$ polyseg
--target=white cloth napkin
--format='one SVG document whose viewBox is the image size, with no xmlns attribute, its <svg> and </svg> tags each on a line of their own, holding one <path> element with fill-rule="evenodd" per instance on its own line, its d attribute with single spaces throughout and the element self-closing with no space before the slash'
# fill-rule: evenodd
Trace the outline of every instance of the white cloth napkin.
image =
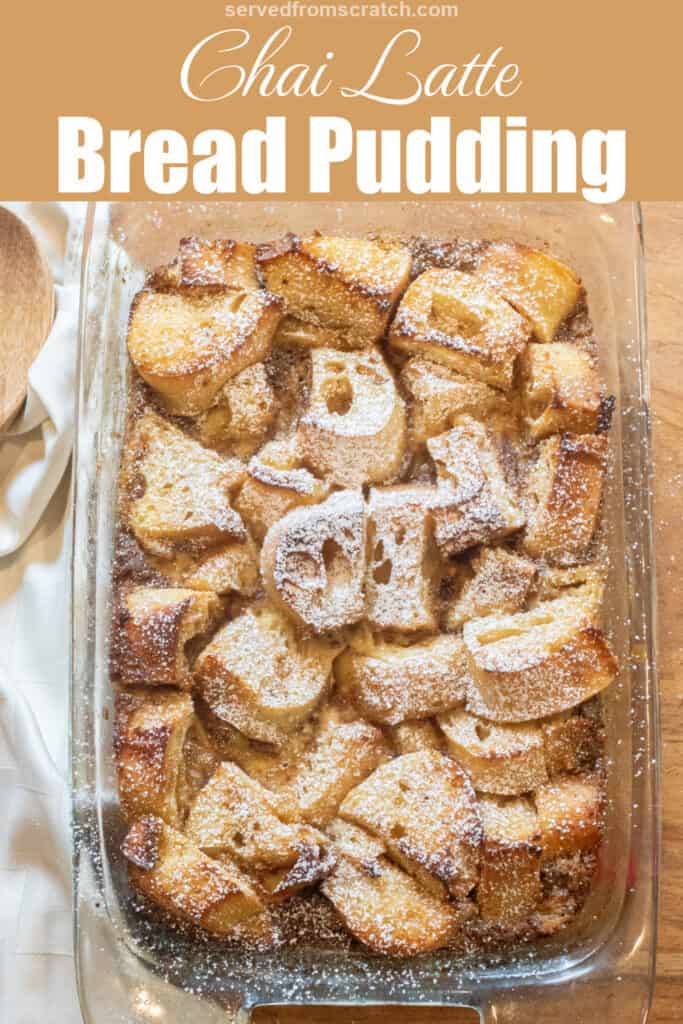
<svg viewBox="0 0 683 1024">
<path fill-rule="evenodd" d="M 0 557 L 16 550 L 32 532 L 61 480 L 68 464 L 73 443 L 74 379 L 79 290 L 77 284 L 69 282 L 71 268 L 66 266 L 66 259 L 81 212 L 81 204 L 16 204 L 5 204 L 25 220 L 48 256 L 56 286 L 56 315 L 50 335 L 30 370 L 27 400 L 18 416 L 0 435 Z"/>
<path fill-rule="evenodd" d="M 52 333 L 31 371 L 29 396 L 24 410 L 0 439 L 0 822 L 0 1024 L 36 1024 L 40 1021 L 81 1024 L 75 985 L 71 931 L 71 892 L 68 821 L 68 650 L 69 628 L 70 482 L 67 470 L 73 436 L 73 392 L 78 292 L 76 280 L 84 204 L 7 204 L 29 224 L 47 255 L 57 288 L 57 313 Z"/>
</svg>

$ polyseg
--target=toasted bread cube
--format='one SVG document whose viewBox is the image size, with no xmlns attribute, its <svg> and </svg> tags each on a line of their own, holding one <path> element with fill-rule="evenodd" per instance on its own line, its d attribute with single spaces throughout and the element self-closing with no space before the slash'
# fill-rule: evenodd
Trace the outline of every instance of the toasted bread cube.
<svg viewBox="0 0 683 1024">
<path fill-rule="evenodd" d="M 606 435 L 578 435 L 565 434 L 549 438 L 541 443 L 537 461 L 530 475 L 528 486 L 529 507 L 527 527 L 524 536 L 524 549 L 534 556 L 565 564 L 580 560 L 585 554 L 593 538 L 599 515 L 608 446 Z"/>
<path fill-rule="evenodd" d="M 525 520 L 515 495 L 505 479 L 493 435 L 485 426 L 472 418 L 463 416 L 451 430 L 427 441 L 427 448 L 435 464 L 439 484 L 433 507 L 436 542 L 443 553 L 449 556 L 457 554 L 476 544 L 486 543 L 503 538 L 523 527 Z"/>
<path fill-rule="evenodd" d="M 586 599 L 591 594 L 591 602 L 597 615 L 603 598 L 606 579 L 606 567 L 599 562 L 586 563 L 567 567 L 544 566 L 538 578 L 537 595 L 540 600 L 545 600 L 565 595 L 571 591 L 575 592 L 580 588 Z"/>
<path fill-rule="evenodd" d="M 437 362 L 416 356 L 406 363 L 399 376 L 410 398 L 409 411 L 410 436 L 414 445 L 424 444 L 428 439 L 449 429 L 460 415 L 468 414 L 484 420 L 492 411 L 506 409 L 508 404 L 501 392 L 485 384 L 462 375 Z"/>
<path fill-rule="evenodd" d="M 263 905 L 247 877 L 236 865 L 226 862 L 220 863 L 206 856 L 180 832 L 164 823 L 161 818 L 149 815 L 138 820 L 130 829 L 123 844 L 123 853 L 128 861 L 129 877 L 133 887 L 175 917 L 198 926 L 210 933 L 221 936 L 230 935 L 236 925 L 263 910 Z"/>
<path fill-rule="evenodd" d="M 130 590 L 123 600 L 122 626 L 123 641 L 118 663 L 120 678 L 126 684 L 147 684 L 166 685 L 189 689 L 193 683 L 185 648 L 190 640 L 205 633 L 219 618 L 222 608 L 218 597 L 212 592 L 177 588 L 141 588 Z"/>
<path fill-rule="evenodd" d="M 542 898 L 540 871 L 541 853 L 537 815 L 531 802 L 522 798 L 509 799 L 483 795 L 479 800 L 484 836 L 480 878 L 477 888 L 477 899 L 482 919 L 508 925 L 524 918 L 536 909 Z"/>
<path fill-rule="evenodd" d="M 382 842 L 361 828 L 341 818 L 335 818 L 328 825 L 326 831 L 333 842 L 338 856 L 346 858 L 359 866 L 370 866 L 377 863 L 386 856 L 386 848 Z"/>
<path fill-rule="evenodd" d="M 594 624 L 595 610 L 590 587 L 584 587 L 553 600 L 541 602 L 531 610 L 510 615 L 492 615 L 466 623 L 463 632 L 471 676 L 468 692 L 468 708 L 474 713 L 497 722 L 520 722 L 551 715 L 576 706 L 607 687 L 616 677 L 618 666 L 603 634 Z"/>
<path fill-rule="evenodd" d="M 270 528 L 262 545 L 261 570 L 266 591 L 277 606 L 298 623 L 319 632 L 334 629 L 357 622 L 364 613 L 363 585 L 365 572 L 365 553 L 366 535 L 365 508 L 361 492 L 341 491 L 333 494 L 322 504 L 292 510 Z"/>
<path fill-rule="evenodd" d="M 248 458 L 264 441 L 277 413 L 277 403 L 274 391 L 270 383 L 263 363 L 256 363 L 235 376 L 219 392 L 217 404 L 197 418 L 198 436 L 202 443 L 210 447 L 223 448 L 228 447 L 241 458 Z"/>
<path fill-rule="evenodd" d="M 286 735 L 281 745 L 275 746 L 251 740 L 228 723 L 221 721 L 210 710 L 199 694 L 197 704 L 202 723 L 206 728 L 213 747 L 222 759 L 234 762 L 249 776 L 259 782 L 268 790 L 276 804 L 278 813 L 282 819 L 291 822 L 299 820 L 298 815 L 292 812 L 292 803 L 288 796 L 288 788 L 305 755 L 312 749 L 320 726 L 315 715 L 306 720 L 294 731 Z M 325 712 L 325 705 L 321 717 Z"/>
<path fill-rule="evenodd" d="M 474 716 L 461 707 L 438 716 L 439 726 L 445 734 L 449 753 L 469 775 L 477 791 L 505 795 L 518 795 L 532 790 L 546 781 L 548 777 L 545 763 L 543 731 L 536 723 L 517 725 L 496 724 Z"/>
<path fill-rule="evenodd" d="M 450 635 L 440 635 L 405 646 L 358 636 L 335 662 L 335 673 L 341 693 L 368 719 L 387 725 L 396 725 L 408 719 L 427 718 L 456 706 L 464 700 L 470 679 L 462 638 Z"/>
<path fill-rule="evenodd" d="M 146 290 L 139 293 L 133 304 L 128 334 L 128 352 L 137 372 L 157 393 L 170 413 L 188 416 L 195 415 L 209 408 L 227 381 L 251 365 L 264 359 L 271 349 L 272 339 L 281 315 L 281 301 L 263 290 L 247 292 L 227 291 L 216 294 L 197 295 Z"/>
<path fill-rule="evenodd" d="M 259 553 L 253 541 L 248 536 L 246 540 L 226 544 L 195 554 L 179 551 L 170 559 L 150 558 L 150 562 L 163 575 L 187 588 L 199 591 L 213 591 L 219 594 L 237 593 L 246 596 L 252 596 L 258 588 L 259 578 Z"/>
<path fill-rule="evenodd" d="M 298 639 L 291 623 L 275 609 L 266 604 L 251 605 L 239 616 L 220 629 L 195 662 L 195 676 L 201 695 L 215 715 L 251 738 L 280 745 L 288 733 L 312 713 L 328 687 L 332 662 L 339 648 L 323 641 Z"/>
<path fill-rule="evenodd" d="M 182 824 L 182 809 L 179 804 L 178 793 L 186 738 L 194 719 L 194 708 L 191 696 L 173 691 L 140 688 L 134 691 L 121 693 L 117 698 L 114 746 L 121 806 L 126 820 L 130 822 L 145 814 L 154 813 L 173 826 Z"/>
<path fill-rule="evenodd" d="M 362 830 L 338 819 L 330 827 L 339 858 L 334 873 L 322 883 L 322 892 L 332 903 L 348 929 L 358 940 L 375 952 L 397 956 L 410 956 L 428 952 L 444 946 L 457 932 L 461 920 L 454 906 L 426 892 L 414 879 L 388 860 L 384 853 L 384 847 Z"/>
<path fill-rule="evenodd" d="M 391 738 L 394 746 L 399 754 L 407 754 L 425 750 L 434 750 L 441 751 L 443 747 L 443 738 L 439 731 L 430 719 L 412 719 L 403 722 L 391 728 Z"/>
<path fill-rule="evenodd" d="M 344 352 L 323 348 L 311 352 L 312 374 L 309 406 L 300 422 L 299 435 L 302 457 L 312 470 L 342 487 L 358 487 L 365 483 L 380 483 L 395 477 L 399 470 L 405 449 L 405 408 L 392 374 L 379 351 L 375 347 L 359 352 Z"/>
<path fill-rule="evenodd" d="M 569 775 L 557 778 L 540 787 L 534 794 L 543 860 L 551 860 L 559 856 L 591 849 L 599 844 L 603 831 L 604 807 L 603 792 L 598 775 L 588 773 L 581 775 Z"/>
<path fill-rule="evenodd" d="M 390 328 L 389 343 L 399 349 L 445 365 L 456 372 L 506 391 L 512 389 L 516 359 L 524 349 L 530 334 L 526 321 L 503 299 L 471 274 L 445 269 L 433 269 L 420 274 L 406 291 Z"/>
<path fill-rule="evenodd" d="M 483 549 L 472 561 L 473 576 L 465 582 L 457 598 L 450 603 L 446 610 L 444 624 L 447 629 L 457 630 L 467 621 L 497 612 L 509 613 L 522 609 L 537 575 L 536 566 L 530 560 L 504 548 Z"/>
<path fill-rule="evenodd" d="M 551 342 L 561 322 L 575 309 L 581 293 L 581 284 L 579 279 L 569 267 L 545 253 L 521 244 L 503 242 L 491 245 L 478 267 L 477 276 L 493 289 L 498 292 L 529 321 L 536 337 L 541 341 Z"/>
<path fill-rule="evenodd" d="M 598 723 L 592 717 L 563 712 L 541 723 L 544 737 L 545 758 L 548 775 L 553 778 L 560 774 L 571 773 L 594 767 L 601 746 Z"/>
<path fill-rule="evenodd" d="M 172 263 L 155 271 L 151 284 L 158 289 L 174 289 L 200 291 L 221 291 L 228 289 L 247 291 L 259 288 L 255 259 L 257 247 L 246 243 L 223 239 L 210 241 L 194 236 L 181 239 L 177 256 Z"/>
<path fill-rule="evenodd" d="M 305 887 L 317 883 L 333 869 L 334 863 L 327 837 L 308 825 L 282 823 L 277 813 L 277 802 L 267 790 L 235 764 L 225 761 L 195 799 L 187 819 L 186 834 L 195 845 L 210 856 L 235 861 L 255 879 L 271 898 L 282 899 Z"/>
<path fill-rule="evenodd" d="M 522 399 L 526 425 L 532 438 L 538 441 L 553 434 L 569 431 L 580 434 L 597 431 L 602 404 L 602 397 L 598 375 L 589 354 L 574 344 L 556 342 L 549 344 L 533 344 L 528 346 L 522 360 L 522 376 L 523 382 Z"/>
<path fill-rule="evenodd" d="M 167 689 L 138 687 L 131 691 L 124 691 L 117 696 L 114 748 L 120 798 L 124 816 L 129 823 L 147 813 L 156 814 L 174 827 L 182 827 L 191 802 L 220 763 L 196 714 L 190 696 Z"/>
<path fill-rule="evenodd" d="M 261 249 L 258 259 L 268 289 L 285 298 L 287 312 L 300 319 L 333 329 L 344 339 L 358 345 L 369 345 L 382 336 L 399 298 L 409 279 L 411 260 L 408 251 L 401 246 L 355 238 L 318 236 L 305 239 L 289 236 L 279 245 Z"/>
<path fill-rule="evenodd" d="M 303 466 L 296 438 L 270 442 L 249 462 L 246 479 L 235 502 L 235 507 L 243 517 L 257 541 L 262 541 L 270 527 L 292 509 L 301 506 L 319 504 L 329 494 L 330 486 L 328 482 L 319 479 Z"/>
<path fill-rule="evenodd" d="M 280 323 L 274 339 L 274 345 L 286 348 L 299 349 L 305 352 L 315 348 L 330 348 L 349 349 L 364 348 L 369 344 L 367 340 L 361 341 L 353 334 L 349 335 L 341 334 L 335 329 L 292 316 L 284 316 Z"/>
<path fill-rule="evenodd" d="M 391 487 L 371 489 L 368 503 L 368 543 L 369 557 L 365 586 L 367 618 L 377 628 L 408 632 L 423 630 L 435 631 L 437 625 L 435 598 L 435 577 L 438 566 L 433 543 L 433 524 L 429 505 L 435 490 L 429 486 L 398 485 Z"/>
<path fill-rule="evenodd" d="M 204 448 L 177 428 L 153 413 L 147 413 L 136 423 L 130 449 L 138 454 L 134 469 L 144 482 L 144 493 L 130 502 L 129 519 L 132 530 L 142 547 L 151 554 L 167 558 L 172 557 L 177 546 L 198 551 L 227 540 L 245 540 L 247 535 L 240 516 L 230 505 L 231 493 L 244 477 L 242 465 Z"/>
<path fill-rule="evenodd" d="M 334 818 L 340 805 L 349 792 L 372 772 L 388 755 L 388 748 L 380 730 L 364 721 L 343 721 L 332 715 L 323 715 L 314 745 L 301 759 L 288 785 L 282 789 L 279 807 L 286 820 L 301 820 L 321 828 Z"/>
<path fill-rule="evenodd" d="M 475 794 L 467 777 L 449 758 L 436 751 L 421 751 L 396 758 L 379 767 L 368 779 L 350 792 L 339 809 L 340 816 L 365 829 L 385 843 L 391 857 L 433 892 L 441 896 L 448 892 L 457 897 L 466 897 L 477 883 L 481 836 L 481 826 Z"/>
</svg>

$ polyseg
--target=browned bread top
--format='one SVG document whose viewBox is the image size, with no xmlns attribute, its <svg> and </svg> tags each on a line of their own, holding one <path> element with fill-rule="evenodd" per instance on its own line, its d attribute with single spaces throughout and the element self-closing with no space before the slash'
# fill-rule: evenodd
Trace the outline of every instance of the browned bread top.
<svg viewBox="0 0 683 1024">
<path fill-rule="evenodd" d="M 258 260 L 267 288 L 284 297 L 289 312 L 302 319 L 334 329 L 343 339 L 342 345 L 364 346 L 371 343 L 381 336 L 397 301 L 408 280 L 411 265 L 410 254 L 401 246 L 362 239 L 316 235 L 305 239 L 290 234 L 280 244 L 260 248 Z"/>
<path fill-rule="evenodd" d="M 518 243 L 500 242 L 490 245 L 476 273 L 488 285 L 499 293 L 529 321 L 537 338 L 546 342 L 552 341 L 561 322 L 575 309 L 581 293 L 581 282 L 572 269 L 547 253 Z"/>
<path fill-rule="evenodd" d="M 262 290 L 245 292 L 225 291 L 201 295 L 143 290 L 137 296 L 131 311 L 128 335 L 128 352 L 137 372 L 157 393 L 168 410 L 179 415 L 195 415 L 209 408 L 226 382 L 249 366 L 262 360 L 270 352 L 271 342 L 281 315 L 282 304 L 280 299 Z"/>
<path fill-rule="evenodd" d="M 206 240 L 196 236 L 188 236 L 180 241 L 177 255 L 171 263 L 155 271 L 151 278 L 151 283 L 154 288 L 161 290 L 191 289 L 199 291 L 233 289 L 241 291 L 259 288 L 255 261 L 256 247 L 250 244 L 229 239 Z"/>
<path fill-rule="evenodd" d="M 389 343 L 402 350 L 438 362 L 463 375 L 505 390 L 512 389 L 516 361 L 529 337 L 529 329 L 524 319 L 502 298 L 470 274 L 452 270 L 433 269 L 421 274 L 409 287 L 400 304 L 389 333 Z"/>
</svg>

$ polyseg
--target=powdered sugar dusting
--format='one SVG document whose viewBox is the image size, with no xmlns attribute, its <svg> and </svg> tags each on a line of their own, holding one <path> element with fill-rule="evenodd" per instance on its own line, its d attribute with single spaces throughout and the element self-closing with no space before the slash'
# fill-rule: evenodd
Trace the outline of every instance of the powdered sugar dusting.
<svg viewBox="0 0 683 1024">
<path fill-rule="evenodd" d="M 587 342 L 591 332 L 577 275 L 551 258 L 520 246 L 417 240 L 406 246 L 318 236 L 258 252 L 243 243 L 185 240 L 177 261 L 150 281 L 133 324 L 131 356 L 154 389 L 140 352 L 160 369 L 189 359 L 180 392 L 157 391 L 179 420 L 142 406 L 131 419 L 122 488 L 121 552 L 134 533 L 141 547 L 118 575 L 119 598 L 142 610 L 120 682 L 136 685 L 135 736 L 130 706 L 120 708 L 119 785 L 131 829 L 124 850 L 147 916 L 135 918 L 137 934 L 148 948 L 159 946 L 172 975 L 181 976 L 184 943 L 206 943 L 206 989 L 226 947 L 234 958 L 236 985 L 275 948 L 304 962 L 312 949 L 330 951 L 325 967 L 311 959 L 307 990 L 319 971 L 364 970 L 357 943 L 391 957 L 418 957 L 413 966 L 392 962 L 397 996 L 422 978 L 419 955 L 443 949 L 443 971 L 472 953 L 562 930 L 578 912 L 590 887 L 602 825 L 601 734 L 579 707 L 613 680 L 617 667 L 597 621 L 601 586 L 590 576 L 606 461 L 605 402 Z M 152 684 L 156 657 L 167 684 L 192 687 L 179 718 Z M 141 604 L 145 589 L 178 601 L 153 613 Z M 280 979 L 279 996 L 295 999 L 299 975 Z M 282 281 L 283 299 L 267 295 L 258 278 Z M 318 284 L 308 309 L 300 283 Z M 166 914 L 164 928 L 149 912 L 149 900 Z M 157 350 L 150 341 L 156 315 L 162 324 Z M 290 326 L 276 332 L 284 311 Z"/>
</svg>

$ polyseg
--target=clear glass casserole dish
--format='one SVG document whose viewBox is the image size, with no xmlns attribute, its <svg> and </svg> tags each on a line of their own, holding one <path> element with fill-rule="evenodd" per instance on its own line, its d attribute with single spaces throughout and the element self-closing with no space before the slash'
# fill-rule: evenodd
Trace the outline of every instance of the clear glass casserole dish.
<svg viewBox="0 0 683 1024">
<path fill-rule="evenodd" d="M 74 516 L 72 672 L 72 727 L 75 943 L 83 1019 L 98 1024 L 179 1020 L 186 1011 L 197 1024 L 235 1018 L 244 1023 L 254 1006 L 266 1004 L 411 1004 L 473 1007 L 486 1021 L 542 1023 L 570 1017 L 579 1024 L 600 1020 L 628 1024 L 646 1019 L 654 978 L 659 829 L 658 726 L 655 649 L 654 567 L 650 501 L 653 466 L 649 430 L 642 234 L 639 208 L 627 204 L 603 208 L 572 202 L 507 204 L 375 202 L 377 203 L 92 204 L 88 211 L 83 254 Z M 585 283 L 599 346 L 602 376 L 617 400 L 612 431 L 613 461 L 604 516 L 612 570 L 604 618 L 622 670 L 605 703 L 608 767 L 608 822 L 594 890 L 572 929 L 537 945 L 463 959 L 442 952 L 411 961 L 388 960 L 371 955 L 287 946 L 267 953 L 239 951 L 156 930 L 131 909 L 120 847 L 125 828 L 118 805 L 112 749 L 113 707 L 107 671 L 118 460 L 126 411 L 126 325 L 131 301 L 149 269 L 171 259 L 180 238 L 191 234 L 265 241 L 292 229 L 303 233 L 317 228 L 330 233 L 506 238 L 541 245 L 577 268 Z"/>
</svg>

